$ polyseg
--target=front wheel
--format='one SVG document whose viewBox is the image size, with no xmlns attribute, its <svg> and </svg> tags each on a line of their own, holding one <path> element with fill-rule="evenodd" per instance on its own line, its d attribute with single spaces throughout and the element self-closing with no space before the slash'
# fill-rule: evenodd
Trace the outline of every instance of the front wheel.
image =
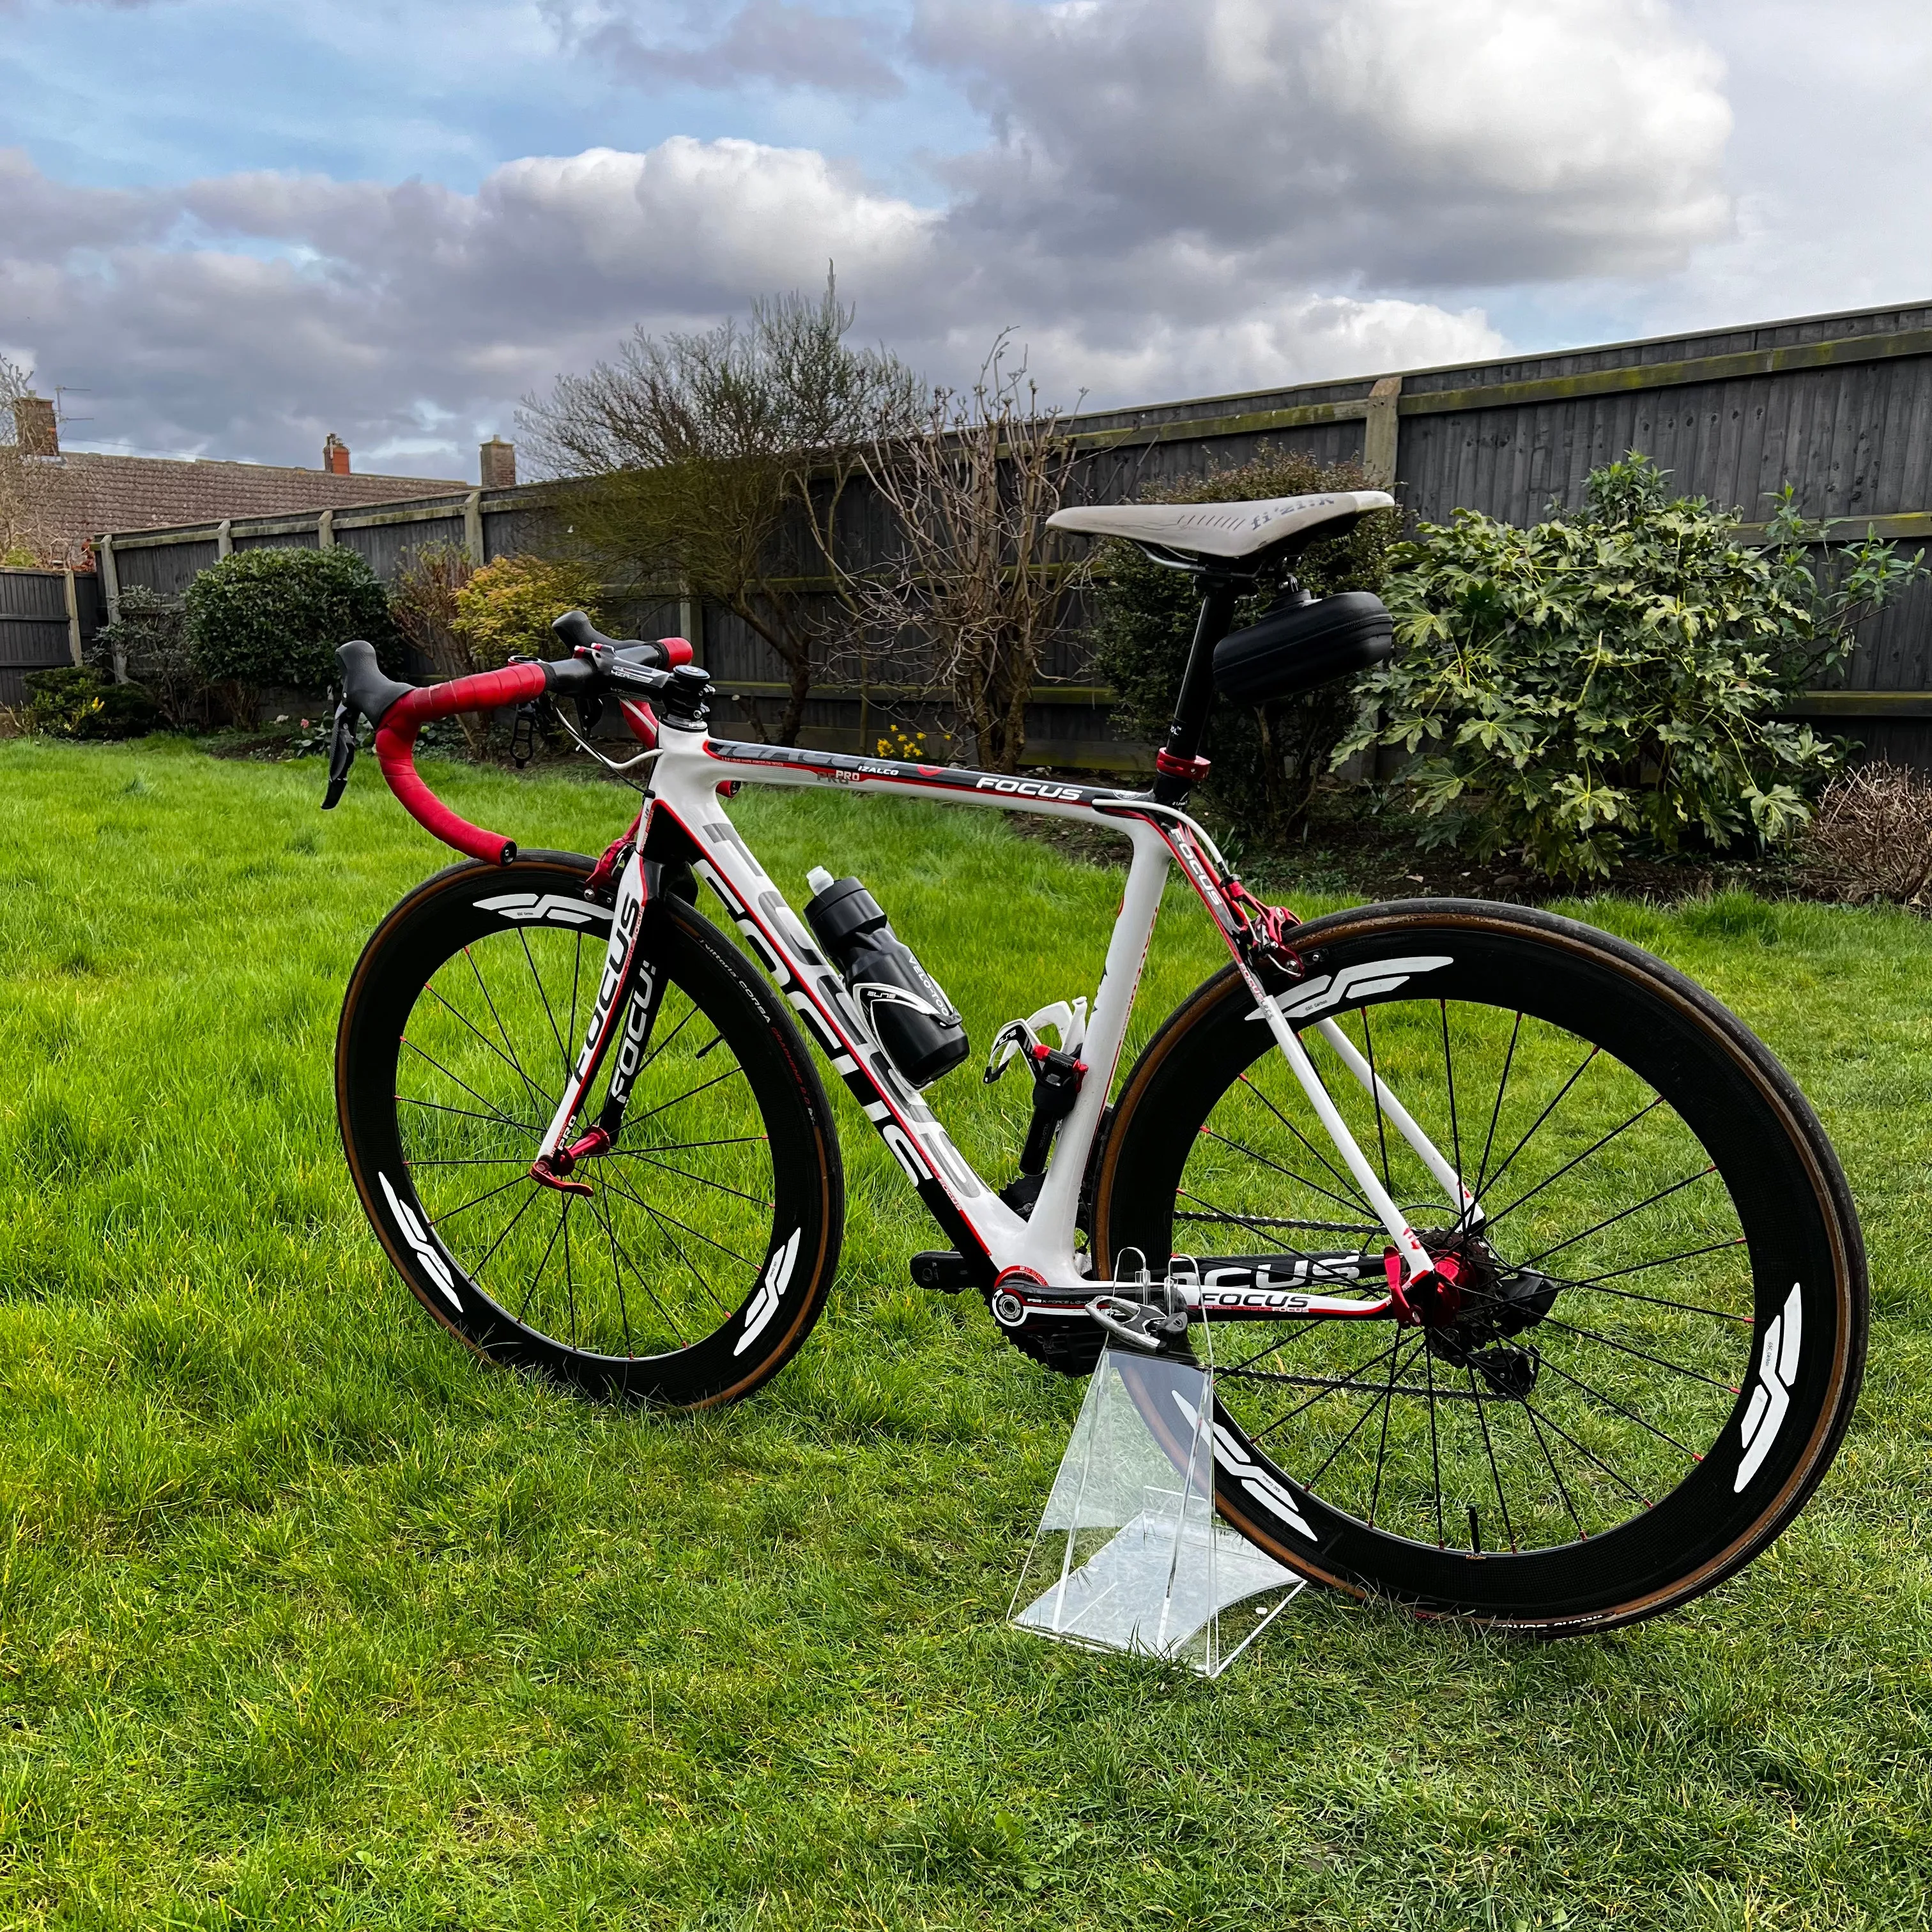
<svg viewBox="0 0 1932 1932">
<path fill-rule="evenodd" d="M 1861 1378 L 1868 1319 L 1863 1249 L 1850 1194 L 1825 1134 L 1791 1079 L 1750 1032 L 1694 984 L 1640 950 L 1574 922 L 1517 908 L 1434 900 L 1358 909 L 1310 923 L 1296 938 L 1307 972 L 1281 1002 L 1358 1144 L 1431 1252 L 1456 1258 L 1456 1290 L 1430 1298 L 1418 1325 L 1356 1317 L 1215 1324 L 1216 1504 L 1244 1532 L 1303 1574 L 1432 1613 L 1546 1632 L 1608 1628 L 1680 1604 L 1748 1562 L 1789 1523 L 1827 1468 L 1848 1421 Z M 1210 980 L 1163 1026 L 1124 1086 L 1095 1186 L 1096 1246 L 1103 1271 L 1124 1250 L 1199 1256 L 1204 1282 L 1353 1281 L 1365 1310 L 1382 1295 L 1384 1232 L 1322 1128 L 1239 976 Z M 1478 1198 L 1468 1214 L 1405 1140 L 1376 1090 L 1399 1101 Z"/>
<path fill-rule="evenodd" d="M 612 910 L 584 896 L 588 859 L 549 853 L 498 868 L 460 866 L 432 878 L 395 908 L 370 940 L 352 976 L 338 1036 L 338 1109 L 354 1184 L 388 1256 L 429 1312 L 491 1361 L 538 1370 L 590 1395 L 692 1408 L 742 1396 L 774 1372 L 798 1348 L 824 1306 L 836 1266 L 843 1215 L 839 1153 L 824 1090 L 789 1015 L 731 945 L 679 899 L 654 905 L 644 950 L 659 1000 L 612 1149 L 576 1168 L 584 1191 L 561 1192 L 529 1171 L 598 999 Z M 596 1119 L 604 1075 L 584 1117 Z"/>
</svg>

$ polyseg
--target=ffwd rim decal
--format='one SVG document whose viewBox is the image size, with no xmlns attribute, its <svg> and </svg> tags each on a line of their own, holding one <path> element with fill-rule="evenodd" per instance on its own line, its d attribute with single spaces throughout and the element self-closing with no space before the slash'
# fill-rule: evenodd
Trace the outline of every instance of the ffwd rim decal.
<svg viewBox="0 0 1932 1932">
<path fill-rule="evenodd" d="M 580 899 L 549 893 L 523 892 L 503 895 L 476 902 L 477 909 L 493 912 L 505 920 L 517 923 L 547 923 L 572 928 L 608 924 L 610 916 L 609 911 Z"/>
<path fill-rule="evenodd" d="M 439 1253 L 412 1211 L 399 1198 L 386 1174 L 378 1172 L 381 1187 L 404 1238 L 453 1308 L 460 1314 L 463 1306 L 454 1289 L 449 1265 Z"/>
<path fill-rule="evenodd" d="M 1264 1504 L 1308 1540 L 1318 1541 L 1319 1538 L 1303 1516 L 1295 1499 L 1282 1484 L 1253 1462 L 1226 1426 L 1216 1422 L 1212 1429 L 1216 1462 L 1233 1474 L 1255 1499 Z M 1198 1426 L 1199 1415 L 1179 1390 L 1171 1390 L 1174 1401 L 1191 1429 Z"/>
<path fill-rule="evenodd" d="M 1454 964 L 1452 958 L 1443 956 L 1428 956 L 1360 963 L 1345 968 L 1335 976 L 1322 975 L 1296 988 L 1294 998 L 1283 997 L 1280 1002 L 1282 1015 L 1290 1020 L 1310 1017 L 1351 999 L 1365 998 L 1399 988 L 1412 977 Z M 1265 1022 L 1267 1015 L 1258 1009 L 1246 1016 L 1250 1019 Z"/>
<path fill-rule="evenodd" d="M 1743 1453 L 1734 1484 L 1734 1493 L 1741 1493 L 1762 1466 L 1786 1418 L 1797 1371 L 1802 1334 L 1801 1286 L 1795 1282 L 1780 1315 L 1774 1318 L 1766 1330 L 1760 1351 L 1759 1381 L 1741 1426 Z"/>
<path fill-rule="evenodd" d="M 746 1328 L 734 1348 L 734 1356 L 741 1355 L 755 1340 L 777 1311 L 789 1282 L 797 1254 L 802 1228 L 794 1230 L 788 1241 L 774 1252 L 760 1286 L 747 1312 Z"/>
</svg>

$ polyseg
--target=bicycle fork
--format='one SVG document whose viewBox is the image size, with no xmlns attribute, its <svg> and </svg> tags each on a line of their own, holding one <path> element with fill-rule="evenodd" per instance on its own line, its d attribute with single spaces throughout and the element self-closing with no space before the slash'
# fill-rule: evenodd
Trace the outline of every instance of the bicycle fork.
<svg viewBox="0 0 1932 1932">
<path fill-rule="evenodd" d="M 588 1196 L 592 1192 L 587 1182 L 570 1178 L 580 1161 L 605 1154 L 617 1142 L 631 1088 L 641 1066 L 662 997 L 663 979 L 644 950 L 648 915 L 662 886 L 662 867 L 634 847 L 622 869 L 598 988 L 575 1066 L 568 1071 L 564 1091 L 529 1171 L 532 1178 L 563 1193 Z M 616 1051 L 604 1100 L 595 1123 L 574 1139 L 567 1141 L 614 1042 Z"/>
</svg>

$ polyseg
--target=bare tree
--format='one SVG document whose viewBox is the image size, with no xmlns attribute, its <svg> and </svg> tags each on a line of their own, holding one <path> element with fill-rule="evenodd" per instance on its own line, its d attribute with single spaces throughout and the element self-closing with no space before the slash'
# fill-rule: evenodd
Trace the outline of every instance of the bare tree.
<svg viewBox="0 0 1932 1932">
<path fill-rule="evenodd" d="M 831 624 L 850 622 L 847 611 L 827 620 L 824 584 L 843 584 L 836 569 L 841 504 L 871 445 L 909 432 L 919 421 L 922 390 L 919 377 L 886 350 L 854 350 L 844 341 L 855 319 L 830 277 L 821 296 L 783 294 L 753 302 L 748 322 L 657 338 L 637 330 L 614 361 L 557 380 L 548 400 L 526 400 L 521 418 L 542 470 L 579 484 L 569 500 L 576 538 L 606 566 L 628 570 L 634 588 L 646 594 L 710 601 L 732 612 L 772 649 L 785 668 L 788 693 L 776 735 L 796 738 Z"/>
<path fill-rule="evenodd" d="M 1025 706 L 1047 648 L 1065 620 L 1070 598 L 1084 580 L 1086 565 L 1046 524 L 1060 502 L 1078 452 L 1057 406 L 1042 406 L 1024 359 L 1008 366 L 1009 338 L 1000 336 L 970 390 L 934 389 L 916 435 L 874 441 L 865 454 L 866 470 L 896 520 L 898 548 L 886 571 L 852 577 L 850 595 L 866 609 L 870 629 L 904 664 L 903 636 L 908 626 L 926 634 L 928 676 L 949 694 L 960 723 L 972 734 L 980 764 L 994 771 L 1013 771 L 1025 745 Z"/>
<path fill-rule="evenodd" d="M 466 675 L 478 668 L 458 628 L 459 598 L 476 574 L 476 567 L 466 550 L 446 542 L 417 545 L 404 552 L 390 587 L 390 608 L 398 628 L 440 679 Z M 480 758 L 488 748 L 490 714 L 462 712 L 455 718 L 473 756 Z"/>
</svg>

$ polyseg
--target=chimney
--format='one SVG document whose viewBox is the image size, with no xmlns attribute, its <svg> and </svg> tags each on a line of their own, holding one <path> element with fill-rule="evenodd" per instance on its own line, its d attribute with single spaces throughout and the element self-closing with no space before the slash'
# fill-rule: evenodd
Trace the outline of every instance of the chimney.
<svg viewBox="0 0 1932 1932">
<path fill-rule="evenodd" d="M 30 394 L 15 399 L 13 404 L 17 446 L 22 455 L 52 458 L 59 455 L 56 405 L 53 400 Z"/>
<path fill-rule="evenodd" d="M 514 443 L 495 436 L 480 446 L 480 482 L 484 489 L 502 489 L 514 487 L 516 482 L 515 450 Z"/>
<path fill-rule="evenodd" d="M 346 476 L 350 474 L 350 451 L 332 431 L 326 436 L 322 452 L 322 467 L 330 475 Z"/>
</svg>

